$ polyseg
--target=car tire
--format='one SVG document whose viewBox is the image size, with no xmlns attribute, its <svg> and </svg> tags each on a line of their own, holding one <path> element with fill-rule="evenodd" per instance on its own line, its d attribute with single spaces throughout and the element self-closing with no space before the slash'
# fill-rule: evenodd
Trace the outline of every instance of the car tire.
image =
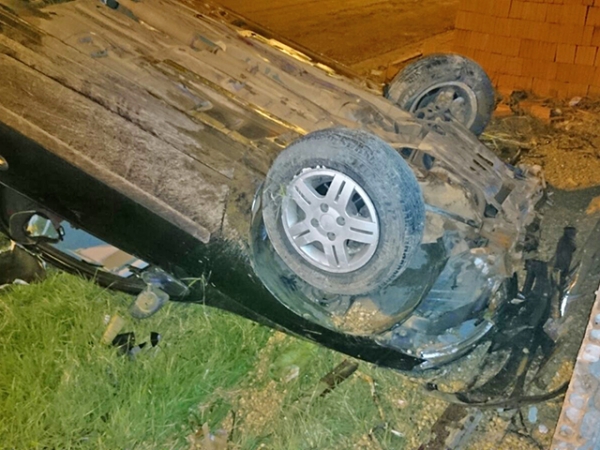
<svg viewBox="0 0 600 450">
<path fill-rule="evenodd" d="M 335 128 L 313 132 L 293 143 L 278 156 L 269 171 L 264 187 L 262 200 L 264 225 L 273 248 L 286 265 L 301 279 L 328 294 L 356 295 L 371 292 L 386 286 L 401 273 L 420 244 L 424 225 L 424 202 L 420 187 L 413 172 L 401 156 L 384 141 L 366 132 L 341 128 Z"/>
<path fill-rule="evenodd" d="M 455 119 L 476 135 L 480 135 L 488 124 L 491 119 L 495 104 L 494 90 L 491 81 L 483 69 L 474 61 L 465 57 L 454 54 L 436 54 L 423 58 L 408 66 L 397 75 L 385 89 L 385 97 L 393 102 L 402 109 L 412 113 L 421 118 L 429 118 L 433 115 L 441 116 L 448 120 Z"/>
</svg>

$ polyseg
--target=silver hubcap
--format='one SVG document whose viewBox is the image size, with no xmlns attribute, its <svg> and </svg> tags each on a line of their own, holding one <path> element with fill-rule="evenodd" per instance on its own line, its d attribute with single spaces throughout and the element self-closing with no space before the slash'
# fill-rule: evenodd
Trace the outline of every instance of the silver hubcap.
<svg viewBox="0 0 600 450">
<path fill-rule="evenodd" d="M 433 86 L 419 96 L 414 103 L 410 111 L 418 116 L 421 114 L 424 118 L 430 118 L 433 116 L 442 116 L 447 120 L 453 118 L 463 124 L 468 128 L 472 126 L 476 118 L 477 112 L 477 99 L 472 89 L 464 83 L 458 82 L 444 82 Z"/>
<path fill-rule="evenodd" d="M 379 240 L 379 225 L 374 205 L 363 189 L 347 175 L 332 169 L 318 168 L 305 170 L 288 185 L 282 208 L 282 219 L 285 232 L 292 246 L 306 261 L 323 270 L 334 273 L 347 273 L 363 267 L 374 256 Z"/>
</svg>

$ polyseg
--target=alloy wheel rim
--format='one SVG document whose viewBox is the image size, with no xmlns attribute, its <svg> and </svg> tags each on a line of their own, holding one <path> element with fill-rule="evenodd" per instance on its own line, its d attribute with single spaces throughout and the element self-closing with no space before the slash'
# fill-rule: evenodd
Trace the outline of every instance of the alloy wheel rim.
<svg viewBox="0 0 600 450">
<path fill-rule="evenodd" d="M 419 95 L 411 107 L 410 112 L 418 116 L 422 114 L 424 119 L 433 115 L 442 116 L 447 120 L 453 118 L 463 124 L 465 127 L 470 128 L 476 120 L 477 114 L 477 99 L 475 94 L 471 88 L 464 83 L 456 81 L 457 82 L 445 82 L 434 85 Z"/>
<path fill-rule="evenodd" d="M 364 267 L 373 257 L 379 244 L 380 226 L 373 202 L 361 186 L 349 176 L 336 170 L 325 168 L 306 169 L 291 181 L 287 187 L 282 206 L 282 222 L 285 233 L 293 249 L 303 258 L 313 266 L 330 273 L 348 273 Z"/>
</svg>

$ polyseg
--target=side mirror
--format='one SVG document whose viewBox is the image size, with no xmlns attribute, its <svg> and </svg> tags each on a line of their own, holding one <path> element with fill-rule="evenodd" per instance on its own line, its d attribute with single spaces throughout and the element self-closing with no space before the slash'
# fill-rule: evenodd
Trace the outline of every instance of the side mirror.
<svg viewBox="0 0 600 450">
<path fill-rule="evenodd" d="M 11 238 L 18 243 L 25 245 L 32 245 L 41 242 L 47 242 L 54 243 L 59 242 L 62 238 L 60 228 L 57 228 L 51 220 L 43 214 L 36 211 L 23 211 L 11 215 L 9 218 L 9 233 Z"/>
</svg>

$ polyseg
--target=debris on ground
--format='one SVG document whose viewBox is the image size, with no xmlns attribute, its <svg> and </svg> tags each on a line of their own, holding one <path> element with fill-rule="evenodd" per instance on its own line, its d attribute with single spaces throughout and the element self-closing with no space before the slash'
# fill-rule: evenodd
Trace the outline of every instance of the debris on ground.
<svg viewBox="0 0 600 450">
<path fill-rule="evenodd" d="M 594 213 L 600 212 L 600 196 L 593 198 L 590 202 L 586 210 L 586 214 L 591 215 L 596 214 Z"/>
<path fill-rule="evenodd" d="M 5 285 L 13 283 L 17 280 L 27 283 L 35 282 L 43 280 L 47 274 L 43 264 L 40 259 L 32 255 L 22 248 L 16 245 L 12 244 L 10 249 L 0 253 L 0 285 Z"/>
<path fill-rule="evenodd" d="M 354 374 L 358 368 L 358 363 L 347 360 L 343 361 L 321 379 L 319 384 L 322 389 L 319 396 L 325 396 L 340 384 Z"/>
<path fill-rule="evenodd" d="M 188 436 L 187 439 L 190 445 L 189 450 L 227 450 L 228 444 L 228 433 L 224 430 L 221 429 L 211 432 L 207 423 L 204 423 L 201 428 L 194 433 Z"/>
<path fill-rule="evenodd" d="M 530 100 L 526 100 L 518 103 L 519 110 L 524 114 L 526 114 L 536 118 L 549 125 L 551 118 L 551 108 L 537 102 Z"/>
<path fill-rule="evenodd" d="M 118 315 L 113 315 L 110 320 L 107 326 L 101 339 L 101 342 L 106 345 L 111 344 L 122 329 L 125 324 L 125 320 Z"/>
<path fill-rule="evenodd" d="M 124 355 L 125 354 L 130 354 L 134 348 L 139 347 L 135 345 L 135 334 L 132 332 L 126 332 L 128 333 L 123 333 L 116 335 L 111 344 L 118 349 L 120 354 Z M 142 346 L 145 344 L 139 344 Z"/>
<path fill-rule="evenodd" d="M 492 122 L 481 137 L 483 142 L 505 160 L 513 164 L 540 165 L 543 169 L 546 180 L 554 187 L 567 190 L 585 188 L 600 185 L 600 101 L 595 101 L 585 98 L 575 98 L 568 102 L 535 98 L 531 97 L 526 93 L 518 91 L 506 97 L 498 104 Z"/>
<path fill-rule="evenodd" d="M 128 355 L 131 359 L 135 359 L 136 355 L 144 348 L 147 346 L 148 342 L 143 342 L 139 344 L 136 344 L 135 332 L 127 332 L 116 335 L 112 341 L 111 344 L 119 350 L 119 354 L 124 355 Z M 151 332 L 150 345 L 152 348 L 157 346 L 161 339 L 161 335 L 156 332 Z"/>
<path fill-rule="evenodd" d="M 162 308 L 169 300 L 169 295 L 161 289 L 153 285 L 149 284 L 136 298 L 130 308 L 130 312 L 131 316 L 137 319 L 145 319 L 152 316 Z"/>
<path fill-rule="evenodd" d="M 301 368 L 305 368 L 318 349 L 312 342 L 302 341 L 297 345 L 286 349 L 273 360 L 270 364 L 268 370 L 270 378 L 276 381 L 282 381 L 288 383 L 297 378 L 300 374 Z"/>
</svg>

